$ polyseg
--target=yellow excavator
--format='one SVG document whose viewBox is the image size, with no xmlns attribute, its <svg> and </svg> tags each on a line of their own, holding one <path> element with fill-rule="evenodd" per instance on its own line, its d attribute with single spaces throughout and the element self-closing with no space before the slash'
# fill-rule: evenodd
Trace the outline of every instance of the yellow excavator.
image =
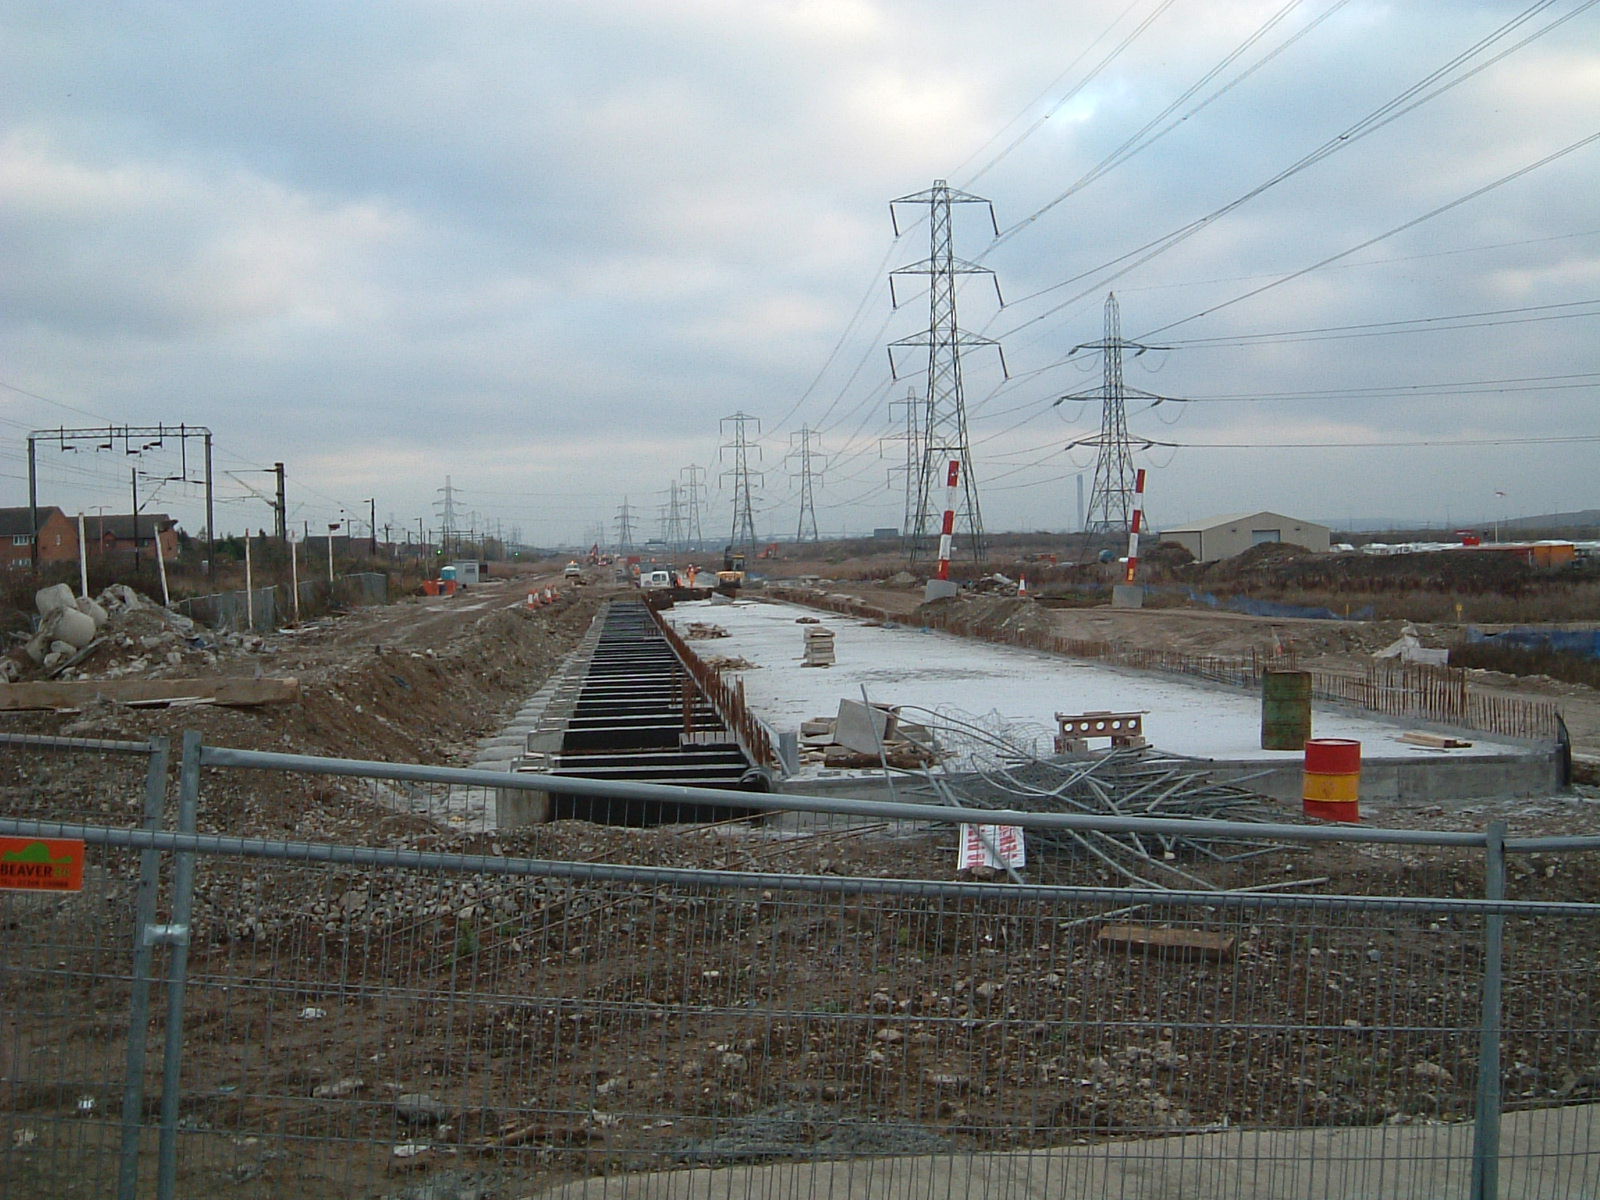
<svg viewBox="0 0 1600 1200">
<path fill-rule="evenodd" d="M 736 595 L 745 581 L 745 555 L 741 552 L 735 552 L 731 545 L 724 549 L 722 569 L 717 572 L 717 591 L 730 596 Z"/>
</svg>

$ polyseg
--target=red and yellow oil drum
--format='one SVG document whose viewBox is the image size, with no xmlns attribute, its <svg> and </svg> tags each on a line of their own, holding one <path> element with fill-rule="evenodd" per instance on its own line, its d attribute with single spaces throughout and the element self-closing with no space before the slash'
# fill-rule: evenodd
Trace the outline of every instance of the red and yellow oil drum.
<svg viewBox="0 0 1600 1200">
<path fill-rule="evenodd" d="M 1333 821 L 1359 822 L 1359 798 L 1361 763 L 1361 744 L 1358 740 L 1335 738 L 1315 738 L 1306 740 L 1302 797 L 1305 815 Z"/>
</svg>

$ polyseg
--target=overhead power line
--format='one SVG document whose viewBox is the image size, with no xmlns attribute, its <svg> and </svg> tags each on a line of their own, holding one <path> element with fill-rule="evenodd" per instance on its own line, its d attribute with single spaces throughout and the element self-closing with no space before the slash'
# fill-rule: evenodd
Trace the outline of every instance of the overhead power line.
<svg viewBox="0 0 1600 1200">
<path fill-rule="evenodd" d="M 1012 307 L 1096 276 L 1099 280 L 1063 302 L 1011 328 L 1002 337 L 1010 336 L 1040 321 L 1045 320 L 1175 246 L 1241 206 L 1434 99 L 1581 13 L 1600 0 L 1589 0 L 1468 71 L 1449 79 L 1449 74 L 1550 6 L 1555 0 L 1539 0 L 1335 136 L 1248 191 L 1207 214 L 1100 265 L 1014 301 Z"/>
<path fill-rule="evenodd" d="M 1600 316 L 1600 308 L 1583 312 L 1555 311 L 1600 305 L 1600 298 L 1576 301 L 1382 322 L 1376 322 L 1202 338 L 1169 340 L 1167 344 L 1174 348 L 1226 347 L 1394 335 Z M 1479 320 L 1479 318 L 1516 317 L 1503 320 Z M 1544 315 L 1520 317 L 1516 314 L 1544 313 Z"/>
<path fill-rule="evenodd" d="M 1143 446 L 1191 450 L 1322 449 L 1357 449 L 1577 444 L 1600 442 L 1600 433 L 1513 438 L 1501 437 L 1477 438 L 1434 438 L 1407 440 L 1397 440 L 1286 442 L 1181 442 L 1151 439 L 1142 439 Z M 1088 444 L 1082 439 L 1068 445 L 1066 449 Z"/>
<path fill-rule="evenodd" d="M 1173 5 L 1176 0 L 1162 0 L 1156 7 L 1130 32 L 1109 51 L 1076 83 L 1052 104 L 1050 108 L 993 158 L 971 176 L 967 178 L 967 182 L 975 182 L 1014 151 L 1075 98 Z M 1050 84 L 1052 89 L 1069 75 L 1079 62 L 1110 34 L 1135 5 L 1131 4 Z"/>
<path fill-rule="evenodd" d="M 1240 303 L 1380 242 L 1488 193 L 1600 140 L 1600 130 L 1539 159 L 1372 238 L 1226 301 L 1216 304 L 1189 316 L 1156 328 L 1141 336 L 1149 337 Z"/>
<path fill-rule="evenodd" d="M 1303 0 L 1290 0 L 1160 112 L 1086 173 L 1047 203 L 1003 232 L 985 253 L 991 253 L 1059 205 L 1114 169 L 1149 147 L 1258 71 L 1345 6 L 1349 0 L 1338 0 L 1322 13 L 1221 88 L 1214 92 L 1167 126 L 1152 134 L 1156 127 L 1285 19 Z"/>
</svg>

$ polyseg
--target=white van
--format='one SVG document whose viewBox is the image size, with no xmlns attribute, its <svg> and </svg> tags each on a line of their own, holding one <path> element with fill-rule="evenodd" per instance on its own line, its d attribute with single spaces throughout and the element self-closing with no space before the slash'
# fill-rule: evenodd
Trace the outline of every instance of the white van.
<svg viewBox="0 0 1600 1200">
<path fill-rule="evenodd" d="M 667 570 L 649 570 L 641 573 L 639 580 L 639 587 L 644 590 L 667 589 L 674 586 L 674 572 Z"/>
</svg>

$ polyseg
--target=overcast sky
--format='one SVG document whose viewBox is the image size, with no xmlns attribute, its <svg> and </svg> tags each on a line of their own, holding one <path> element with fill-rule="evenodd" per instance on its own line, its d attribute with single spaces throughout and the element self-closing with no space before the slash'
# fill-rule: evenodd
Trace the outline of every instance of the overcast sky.
<svg viewBox="0 0 1600 1200">
<path fill-rule="evenodd" d="M 969 277 L 958 298 L 962 326 L 1004 347 L 970 351 L 964 366 L 975 474 L 989 529 L 1075 528 L 1078 478 L 1091 481 L 1099 406 L 1058 397 L 1098 389 L 1103 328 L 1106 292 L 1116 291 L 1124 337 L 1171 348 L 1126 358 L 1127 387 L 1176 399 L 1128 403 L 1131 432 L 1161 444 L 1140 452 L 1156 523 L 1262 507 L 1334 521 L 1376 516 L 1457 524 L 1600 505 L 1600 205 L 1600 102 L 1600 9 L 1593 2 L 1187 1 L 671 0 L 150 3 L 12 0 L 0 10 L 0 423 L 0 503 L 27 503 L 25 436 L 32 429 L 188 422 L 215 435 L 219 531 L 271 526 L 266 466 L 286 463 L 291 522 L 316 532 L 375 501 L 379 525 L 436 526 L 448 476 L 460 525 L 496 523 L 534 543 L 587 542 L 630 504 L 638 537 L 654 534 L 672 482 L 704 468 L 706 535 L 724 537 L 732 517 L 724 416 L 759 417 L 759 532 L 793 536 L 798 526 L 798 431 L 814 430 L 816 520 L 824 535 L 900 522 L 901 400 L 926 384 L 913 350 L 892 380 L 884 344 L 927 327 L 927 299 L 906 279 L 892 311 L 886 272 L 928 256 L 928 225 L 905 207 L 896 240 L 887 202 L 942 180 L 993 202 L 1001 240 L 980 204 L 955 209 L 955 253 L 994 270 L 1006 307 L 987 278 Z M 40 500 L 72 511 L 127 510 L 133 469 L 151 509 L 205 522 L 172 440 L 138 454 L 40 443 Z"/>
</svg>

